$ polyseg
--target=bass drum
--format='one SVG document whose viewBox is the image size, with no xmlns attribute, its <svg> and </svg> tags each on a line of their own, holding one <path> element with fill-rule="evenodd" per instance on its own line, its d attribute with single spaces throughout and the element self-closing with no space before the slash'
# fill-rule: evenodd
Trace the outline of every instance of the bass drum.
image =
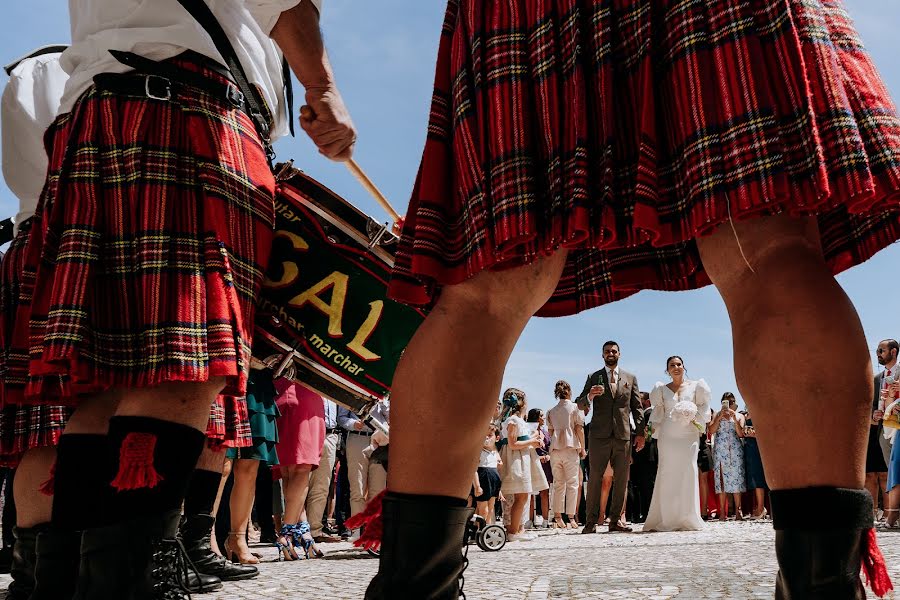
<svg viewBox="0 0 900 600">
<path fill-rule="evenodd" d="M 276 213 L 275 234 L 271 258 L 258 305 L 253 357 L 273 370 L 276 376 L 284 376 L 362 415 L 377 400 L 389 396 L 394 373 L 402 353 L 425 316 L 425 311 L 408 307 L 387 298 L 387 284 L 394 261 L 394 247 L 399 239 L 389 228 L 366 215 L 324 186 L 287 163 L 276 168 L 279 187 L 275 203 Z"/>
</svg>

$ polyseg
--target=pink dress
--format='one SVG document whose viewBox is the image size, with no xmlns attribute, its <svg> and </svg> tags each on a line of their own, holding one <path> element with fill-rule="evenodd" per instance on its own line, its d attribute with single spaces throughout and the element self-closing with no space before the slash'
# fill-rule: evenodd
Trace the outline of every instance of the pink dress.
<svg viewBox="0 0 900 600">
<path fill-rule="evenodd" d="M 314 469 L 318 467 L 326 433 L 324 403 L 321 396 L 300 385 L 282 378 L 274 382 L 278 396 L 276 402 L 280 415 L 278 422 L 279 442 L 277 448 L 280 465 L 311 465 Z"/>
</svg>

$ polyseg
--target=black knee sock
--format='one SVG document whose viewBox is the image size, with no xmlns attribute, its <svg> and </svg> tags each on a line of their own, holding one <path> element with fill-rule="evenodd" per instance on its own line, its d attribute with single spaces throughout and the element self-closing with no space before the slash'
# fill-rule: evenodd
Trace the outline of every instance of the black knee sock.
<svg viewBox="0 0 900 600">
<path fill-rule="evenodd" d="M 190 478 L 194 470 L 206 439 L 205 433 L 184 425 L 148 417 L 118 416 L 110 419 L 109 434 L 109 448 L 116 470 L 111 485 L 114 490 L 110 511 L 115 523 L 179 509 L 185 496 Z"/>
<path fill-rule="evenodd" d="M 52 512 L 51 522 L 56 528 L 66 531 L 74 531 L 102 526 L 111 523 L 107 509 L 112 496 L 112 490 L 109 485 L 113 472 L 109 457 L 107 436 L 100 434 L 64 434 L 60 439 L 57 450 L 57 458 L 54 472 Z"/>
<path fill-rule="evenodd" d="M 196 515 L 201 514 L 212 515 L 214 505 L 222 477 L 222 473 L 201 469 L 196 469 L 191 476 L 184 502 L 184 515 Z"/>
</svg>

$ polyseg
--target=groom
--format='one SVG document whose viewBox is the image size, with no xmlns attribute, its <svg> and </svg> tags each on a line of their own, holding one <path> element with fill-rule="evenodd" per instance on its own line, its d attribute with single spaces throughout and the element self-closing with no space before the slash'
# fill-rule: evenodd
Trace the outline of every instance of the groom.
<svg viewBox="0 0 900 600">
<path fill-rule="evenodd" d="M 612 464 L 614 479 L 610 511 L 609 532 L 632 532 L 621 520 L 627 487 L 632 425 L 631 414 L 636 432 L 644 432 L 644 418 L 636 376 L 618 368 L 620 353 L 618 343 L 609 340 L 603 346 L 604 368 L 590 375 L 581 394 L 577 399 L 577 404 L 586 412 L 593 406 L 593 415 L 590 428 L 588 448 L 590 473 L 585 526 L 582 533 L 595 533 L 601 509 L 600 505 L 602 478 L 608 464 Z M 641 434 L 635 437 L 635 448 L 640 451 L 646 442 Z"/>
</svg>

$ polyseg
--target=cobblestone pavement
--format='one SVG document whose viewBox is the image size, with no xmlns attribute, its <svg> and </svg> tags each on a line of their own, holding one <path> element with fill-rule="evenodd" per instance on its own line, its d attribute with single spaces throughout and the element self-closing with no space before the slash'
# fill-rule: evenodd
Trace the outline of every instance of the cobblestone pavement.
<svg viewBox="0 0 900 600">
<path fill-rule="evenodd" d="M 642 534 L 610 534 L 581 535 L 577 532 L 543 530 L 536 541 L 510 543 L 499 552 L 485 553 L 473 545 L 469 550 L 470 565 L 466 573 L 465 591 L 470 600 L 503 598 L 507 600 L 596 599 L 623 599 L 664 600 L 772 598 L 776 568 L 773 546 L 774 535 L 770 523 L 709 523 L 704 531 Z M 260 576 L 250 581 L 229 583 L 220 592 L 194 597 L 205 600 L 233 600 L 279 598 L 360 599 L 377 566 L 377 560 L 345 543 L 321 545 L 329 554 L 323 559 L 282 563 L 275 562 L 275 549 L 258 545 L 253 550 L 264 555 Z M 894 581 L 900 583 L 900 533 L 886 532 L 879 539 Z M 5 590 L 9 576 L 2 576 L 0 583 Z"/>
</svg>

